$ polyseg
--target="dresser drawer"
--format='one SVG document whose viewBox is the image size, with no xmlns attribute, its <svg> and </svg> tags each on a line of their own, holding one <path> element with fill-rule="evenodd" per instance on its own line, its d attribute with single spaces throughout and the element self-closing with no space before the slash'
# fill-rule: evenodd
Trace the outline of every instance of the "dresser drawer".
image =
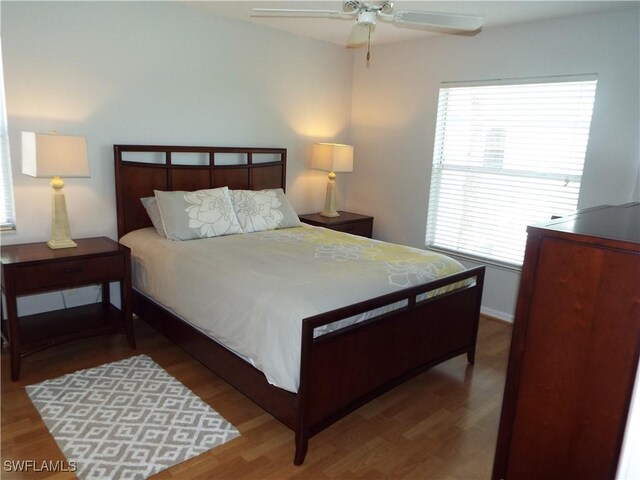
<svg viewBox="0 0 640 480">
<path fill-rule="evenodd" d="M 15 283 L 18 295 L 38 291 L 51 290 L 95 283 L 99 283 L 118 280 L 124 277 L 125 271 L 123 255 L 109 255 L 84 259 L 57 261 L 44 264 L 20 266 L 14 269 Z"/>
<path fill-rule="evenodd" d="M 334 230 L 370 238 L 372 235 L 372 221 L 364 221 L 362 222 L 355 222 L 333 225 L 330 228 Z"/>
</svg>

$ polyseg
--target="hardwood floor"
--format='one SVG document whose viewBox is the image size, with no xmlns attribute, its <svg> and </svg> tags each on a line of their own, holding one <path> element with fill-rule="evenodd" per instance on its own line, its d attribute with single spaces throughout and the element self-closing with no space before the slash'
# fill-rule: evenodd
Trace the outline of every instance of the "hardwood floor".
<svg viewBox="0 0 640 480">
<path fill-rule="evenodd" d="M 65 459 L 25 393 L 24 386 L 72 372 L 135 355 L 145 353 L 240 429 L 241 437 L 156 475 L 154 479 L 325 479 L 333 478 L 394 479 L 486 479 L 490 477 L 496 440 L 511 333 L 511 325 L 485 318 L 481 318 L 475 366 L 469 366 L 463 354 L 417 377 L 374 400 L 311 439 L 305 463 L 299 468 L 292 464 L 294 449 L 292 432 L 143 322 L 136 319 L 135 327 L 138 349 L 131 351 L 124 336 L 96 337 L 52 348 L 24 359 L 20 381 L 10 382 L 8 348 L 2 348 L 1 385 L 1 448 L 2 468 L 0 475 L 3 479 L 63 479 L 76 478 L 72 473 L 26 472 L 8 472 L 4 465 L 6 460 L 64 461 Z"/>
</svg>

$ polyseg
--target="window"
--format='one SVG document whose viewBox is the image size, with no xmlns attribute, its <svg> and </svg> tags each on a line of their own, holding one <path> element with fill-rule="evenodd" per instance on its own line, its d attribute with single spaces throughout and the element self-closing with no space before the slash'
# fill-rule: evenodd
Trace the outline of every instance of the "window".
<svg viewBox="0 0 640 480">
<path fill-rule="evenodd" d="M 2 209 L 0 209 L 0 230 L 10 230 L 15 228 L 13 192 L 12 185 L 11 165 L 8 138 L 8 132 L 4 86 L 4 79 L 1 52 L 0 54 L 0 195 L 2 198 Z"/>
<path fill-rule="evenodd" d="M 596 76 L 559 78 L 485 85 L 444 85 L 440 88 L 426 236 L 426 247 L 519 269 L 522 264 L 526 239 L 526 225 L 548 219 L 555 214 L 568 213 L 576 210 L 596 90 Z"/>
</svg>

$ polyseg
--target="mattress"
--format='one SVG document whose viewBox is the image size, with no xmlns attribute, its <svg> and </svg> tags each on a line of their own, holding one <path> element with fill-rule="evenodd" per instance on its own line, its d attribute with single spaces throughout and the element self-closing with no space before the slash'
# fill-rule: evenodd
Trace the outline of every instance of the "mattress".
<svg viewBox="0 0 640 480">
<path fill-rule="evenodd" d="M 131 249 L 133 282 L 134 288 L 242 357 L 264 373 L 271 384 L 295 393 L 298 389 L 302 322 L 305 318 L 409 287 L 423 284 L 465 270 L 462 265 L 449 257 L 433 252 L 387 243 L 317 227 L 305 226 L 292 228 L 187 241 L 173 241 L 159 236 L 152 227 L 127 233 L 120 241 Z M 373 317 L 383 311 L 379 309 L 317 329 L 313 334 L 318 335 Z M 392 304 L 387 310 L 398 307 Z"/>
</svg>

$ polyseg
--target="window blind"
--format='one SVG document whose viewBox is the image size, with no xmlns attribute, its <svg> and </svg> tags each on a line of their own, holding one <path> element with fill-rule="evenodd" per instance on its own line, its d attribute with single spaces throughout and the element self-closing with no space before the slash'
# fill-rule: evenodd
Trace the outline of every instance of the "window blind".
<svg viewBox="0 0 640 480">
<path fill-rule="evenodd" d="M 553 215 L 576 211 L 596 90 L 596 77 L 592 76 L 578 80 L 559 80 L 495 85 L 447 86 L 440 88 L 426 234 L 426 246 L 511 267 L 521 267 L 524 254 L 527 225 L 548 219 Z"/>
<path fill-rule="evenodd" d="M 2 56 L 0 52 L 0 194 L 2 201 L 2 208 L 0 211 L 0 230 L 9 230 L 15 228 L 14 202 L 13 197 L 12 179 L 7 120 Z M 0 43 L 0 51 L 1 53 L 1 41 Z"/>
</svg>

